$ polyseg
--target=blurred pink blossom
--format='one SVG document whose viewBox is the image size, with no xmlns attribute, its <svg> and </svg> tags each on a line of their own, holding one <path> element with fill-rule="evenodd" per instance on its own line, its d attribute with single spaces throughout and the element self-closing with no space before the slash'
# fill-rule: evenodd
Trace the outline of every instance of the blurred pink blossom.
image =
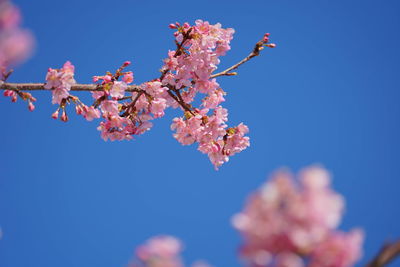
<svg viewBox="0 0 400 267">
<path fill-rule="evenodd" d="M 4 1 L 0 1 L 0 79 L 4 79 L 8 67 L 13 66 L 22 62 L 30 56 L 32 52 L 34 44 L 34 38 L 30 31 L 22 29 L 20 26 L 21 22 L 21 16 L 18 8 L 14 6 L 11 2 L 2 0 Z"/>
<path fill-rule="evenodd" d="M 252 266 L 288 266 L 329 267 L 350 267 L 360 258 L 363 235 L 360 230 L 354 230 L 349 233 L 339 232 L 336 229 L 343 215 L 344 203 L 343 197 L 335 192 L 330 187 L 330 175 L 326 170 L 320 167 L 309 167 L 300 172 L 300 178 L 297 182 L 288 171 L 279 171 L 272 176 L 270 181 L 266 183 L 256 192 L 251 195 L 243 211 L 235 215 L 232 221 L 235 228 L 239 230 L 245 240 L 240 251 L 241 256 Z M 320 262 L 326 262 L 325 266 Z"/>
<path fill-rule="evenodd" d="M 180 241 L 174 237 L 170 236 L 157 236 L 150 239 L 144 244 L 140 246 L 136 249 L 136 257 L 131 264 L 130 267 L 183 267 L 184 265 L 182 260 L 180 256 L 182 249 L 182 245 Z M 204 262 L 198 261 L 193 264 L 192 267 L 211 267 Z"/>
</svg>

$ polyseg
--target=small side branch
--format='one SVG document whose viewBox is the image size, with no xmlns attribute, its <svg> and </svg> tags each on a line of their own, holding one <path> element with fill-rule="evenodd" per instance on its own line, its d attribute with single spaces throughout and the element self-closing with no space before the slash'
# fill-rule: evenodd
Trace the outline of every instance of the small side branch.
<svg viewBox="0 0 400 267">
<path fill-rule="evenodd" d="M 238 73 L 232 72 L 231 72 L 254 57 L 258 56 L 259 55 L 261 50 L 263 50 L 265 46 L 266 47 L 274 48 L 277 45 L 270 43 L 268 43 L 269 39 L 268 38 L 269 34 L 265 34 L 265 35 L 262 40 L 256 43 L 255 47 L 254 47 L 252 52 L 246 57 L 234 65 L 221 72 L 211 75 L 211 78 L 215 78 L 221 76 L 233 76 L 237 74 Z"/>
<path fill-rule="evenodd" d="M 393 243 L 389 243 L 383 246 L 379 252 L 375 257 L 366 267 L 381 267 L 385 266 L 391 262 L 393 260 L 400 255 L 400 240 L 398 241 Z"/>
</svg>

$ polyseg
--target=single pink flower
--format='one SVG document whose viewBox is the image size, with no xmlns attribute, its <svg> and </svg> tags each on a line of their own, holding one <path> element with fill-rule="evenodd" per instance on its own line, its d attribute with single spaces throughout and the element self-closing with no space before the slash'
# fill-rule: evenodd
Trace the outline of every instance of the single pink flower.
<svg viewBox="0 0 400 267">
<path fill-rule="evenodd" d="M 125 82 L 115 81 L 112 86 L 110 90 L 110 96 L 114 98 L 120 98 L 124 97 L 125 93 L 125 91 L 127 88 L 127 84 Z"/>
</svg>

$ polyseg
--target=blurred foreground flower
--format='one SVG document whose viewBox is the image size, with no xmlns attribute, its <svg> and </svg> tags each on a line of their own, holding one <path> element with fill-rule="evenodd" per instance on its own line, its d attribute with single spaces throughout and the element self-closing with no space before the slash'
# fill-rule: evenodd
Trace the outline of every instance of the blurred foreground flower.
<svg viewBox="0 0 400 267">
<path fill-rule="evenodd" d="M 342 216 L 344 207 L 344 198 L 330 188 L 330 175 L 325 169 L 318 167 L 310 167 L 300 172 L 299 181 L 295 181 L 291 174 L 285 171 L 280 171 L 274 174 L 269 182 L 265 183 L 259 190 L 251 195 L 243 211 L 233 217 L 233 226 L 240 231 L 244 239 L 244 243 L 241 248 L 240 254 L 249 266 L 298 267 L 351 267 L 361 256 L 362 252 L 363 232 L 358 229 L 353 230 L 348 233 L 336 230 Z"/>
<path fill-rule="evenodd" d="M 5 75 L 7 75 L 7 68 L 22 62 L 31 54 L 34 42 L 33 35 L 28 31 L 20 28 L 21 16 L 18 8 L 13 5 L 8 1 L 4 0 L 0 0 L 0 80 L 3 80 Z"/>
<path fill-rule="evenodd" d="M 182 251 L 182 246 L 181 242 L 177 239 L 171 236 L 158 236 L 150 239 L 144 244 L 140 246 L 136 249 L 136 259 L 131 263 L 130 267 L 182 267 L 184 266 L 180 256 L 180 252 Z M 211 267 L 203 262 L 197 262 L 193 264 L 192 263 L 192 267 Z"/>
</svg>

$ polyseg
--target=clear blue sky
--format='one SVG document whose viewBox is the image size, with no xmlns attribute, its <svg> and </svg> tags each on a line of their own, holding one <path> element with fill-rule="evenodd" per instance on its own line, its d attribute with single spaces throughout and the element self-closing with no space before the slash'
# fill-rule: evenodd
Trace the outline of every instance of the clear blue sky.
<svg viewBox="0 0 400 267">
<path fill-rule="evenodd" d="M 250 128 L 251 148 L 234 157 L 216 173 L 206 157 L 199 153 L 195 146 L 183 147 L 173 139 L 168 125 L 178 112 L 171 110 L 165 118 L 156 121 L 152 130 L 133 142 L 105 142 L 100 139 L 96 121 L 89 123 L 74 115 L 67 124 L 50 119 L 50 115 L 55 109 L 47 92 L 37 93 L 37 109 L 31 114 L 23 103 L 12 104 L 4 97 L 0 101 L 2 147 L 0 153 L 0 222 L 4 235 L 0 243 L 0 267 L 126 266 L 135 247 L 154 234 L 172 234 L 183 240 L 186 248 L 184 255 L 186 263 L 203 258 L 218 267 L 239 267 L 235 254 L 241 239 L 230 225 L 230 217 L 242 208 L 246 196 L 263 182 L 271 171 L 285 165 L 295 170 L 313 163 L 321 163 L 334 173 L 334 188 L 346 197 L 347 209 L 341 228 L 347 230 L 358 225 L 366 230 L 365 257 L 370 259 L 384 241 L 400 238 L 400 116 L 399 47 L 400 1 L 324 1 L 191 1 L 15 0 L 25 15 L 24 25 L 32 30 L 37 38 L 36 54 L 15 72 L 11 80 L 15 82 L 43 82 L 48 67 L 59 67 L 68 59 L 76 66 L 76 80 L 88 84 L 92 76 L 113 70 L 126 60 L 132 60 L 137 83 L 157 77 L 162 58 L 173 45 L 169 23 L 177 21 L 192 23 L 199 18 L 234 28 L 236 32 L 231 51 L 223 60 L 221 67 L 226 67 L 245 56 L 265 32 L 271 32 L 271 39 L 279 45 L 242 67 L 237 77 L 220 78 L 219 83 L 228 93 L 225 105 L 229 110 L 231 125 L 244 121 Z"/>
</svg>

